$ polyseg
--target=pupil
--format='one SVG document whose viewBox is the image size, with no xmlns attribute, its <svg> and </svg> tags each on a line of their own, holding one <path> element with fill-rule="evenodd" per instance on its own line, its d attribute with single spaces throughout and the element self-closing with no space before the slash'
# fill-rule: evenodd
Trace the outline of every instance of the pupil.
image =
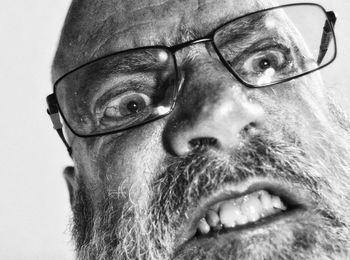
<svg viewBox="0 0 350 260">
<path fill-rule="evenodd" d="M 136 102 L 132 101 L 127 104 L 127 108 L 130 112 L 135 113 L 137 113 L 139 110 L 138 104 Z"/>
<path fill-rule="evenodd" d="M 271 66 L 269 61 L 265 59 L 266 60 L 262 60 L 260 63 L 260 68 L 262 69 L 266 69 L 270 67 Z"/>
</svg>

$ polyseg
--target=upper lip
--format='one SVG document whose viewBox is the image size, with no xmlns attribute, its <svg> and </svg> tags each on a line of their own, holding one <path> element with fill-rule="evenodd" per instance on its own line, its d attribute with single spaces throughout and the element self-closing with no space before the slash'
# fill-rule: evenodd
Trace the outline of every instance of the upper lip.
<svg viewBox="0 0 350 260">
<path fill-rule="evenodd" d="M 308 208 L 310 202 L 312 201 L 309 194 L 306 193 L 303 189 L 290 185 L 273 180 L 259 179 L 252 179 L 241 183 L 224 185 L 217 190 L 213 191 L 211 195 L 200 200 L 197 206 L 188 210 L 188 220 L 183 227 L 177 234 L 177 246 L 184 244 L 192 238 L 196 232 L 199 220 L 204 217 L 209 208 L 220 201 L 237 198 L 256 191 L 265 190 L 274 195 L 279 196 L 286 205 L 288 209 L 299 207 Z"/>
</svg>

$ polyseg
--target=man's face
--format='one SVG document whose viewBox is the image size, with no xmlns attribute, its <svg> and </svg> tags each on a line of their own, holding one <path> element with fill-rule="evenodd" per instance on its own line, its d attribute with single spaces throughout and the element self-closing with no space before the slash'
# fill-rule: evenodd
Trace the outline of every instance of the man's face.
<svg viewBox="0 0 350 260">
<path fill-rule="evenodd" d="M 347 182 L 350 175 L 349 131 L 348 124 L 331 100 L 318 72 L 273 87 L 250 89 L 241 84 L 222 64 L 209 43 L 198 43 L 175 53 L 182 83 L 175 110 L 166 117 L 120 133 L 82 139 L 66 130 L 72 147 L 75 168 L 66 171 L 71 194 L 74 215 L 73 232 L 76 243 L 78 257 L 82 259 L 333 259 L 346 259 L 349 253 L 350 200 Z M 63 32 L 53 71 L 56 78 L 76 66 L 113 52 L 150 45 L 173 45 L 204 36 L 220 25 L 236 17 L 268 7 L 267 2 L 251 0 L 203 1 L 151 1 L 100 1 L 96 4 L 74 1 Z M 257 29 L 253 33 L 260 37 L 261 32 Z"/>
</svg>

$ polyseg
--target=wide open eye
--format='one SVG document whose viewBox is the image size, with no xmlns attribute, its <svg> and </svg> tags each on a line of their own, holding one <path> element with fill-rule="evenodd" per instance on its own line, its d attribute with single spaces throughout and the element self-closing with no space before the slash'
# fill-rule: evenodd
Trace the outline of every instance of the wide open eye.
<svg viewBox="0 0 350 260">
<path fill-rule="evenodd" d="M 150 105 L 151 101 L 150 97 L 149 97 L 143 93 L 139 93 L 128 91 L 112 99 L 106 105 L 104 110 L 102 120 L 103 118 L 104 123 L 111 121 L 119 120 L 124 121 L 125 119 L 130 117 L 133 118 L 139 114 L 142 114 L 147 108 Z"/>
<path fill-rule="evenodd" d="M 258 74 L 263 73 L 268 70 L 270 71 L 279 72 L 283 70 L 288 64 L 288 61 L 285 56 L 281 51 L 275 50 L 268 50 L 264 51 L 260 51 L 252 55 L 244 62 L 243 67 L 244 72 L 248 74 Z"/>
<path fill-rule="evenodd" d="M 260 50 L 244 55 L 240 62 L 236 66 L 237 70 L 241 76 L 246 78 L 249 82 L 258 86 L 264 86 L 278 81 L 284 79 L 295 76 L 298 65 L 297 61 L 289 48 L 284 46 L 282 47 L 270 47 Z"/>
</svg>

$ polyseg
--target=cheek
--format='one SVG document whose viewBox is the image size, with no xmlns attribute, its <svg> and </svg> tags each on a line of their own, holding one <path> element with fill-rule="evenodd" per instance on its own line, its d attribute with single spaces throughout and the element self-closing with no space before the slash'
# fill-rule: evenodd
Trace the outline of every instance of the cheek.
<svg viewBox="0 0 350 260">
<path fill-rule="evenodd" d="M 330 121 L 330 117 L 326 95 L 325 91 L 325 87 L 321 77 L 318 72 L 315 73 L 301 78 L 297 81 L 295 81 L 295 86 L 293 86 L 294 90 L 293 89 L 292 95 L 289 99 L 289 103 L 286 99 L 285 102 L 287 102 L 289 111 L 293 111 L 296 115 L 296 118 L 303 122 L 304 127 L 307 128 L 306 130 L 313 132 L 318 132 L 329 127 Z"/>
<path fill-rule="evenodd" d="M 249 98 L 260 104 L 264 108 L 266 121 L 264 126 L 268 129 L 270 133 L 284 137 L 289 135 L 293 135 L 301 138 L 305 135 L 309 136 L 313 134 L 329 127 L 329 114 L 324 89 L 323 82 L 317 73 L 314 75 L 306 76 L 293 81 L 267 88 L 249 91 Z"/>
<path fill-rule="evenodd" d="M 94 168 L 99 172 L 99 177 L 103 182 L 104 189 L 110 192 L 122 192 L 127 196 L 133 196 L 129 199 L 136 199 L 145 198 L 148 191 L 148 184 L 157 174 L 160 170 L 161 164 L 165 157 L 165 153 L 162 146 L 161 135 L 163 127 L 162 119 L 146 125 L 145 126 L 133 129 L 122 135 L 118 136 L 113 135 L 104 137 L 95 145 L 94 150 L 97 151 L 98 155 L 94 164 Z"/>
</svg>

